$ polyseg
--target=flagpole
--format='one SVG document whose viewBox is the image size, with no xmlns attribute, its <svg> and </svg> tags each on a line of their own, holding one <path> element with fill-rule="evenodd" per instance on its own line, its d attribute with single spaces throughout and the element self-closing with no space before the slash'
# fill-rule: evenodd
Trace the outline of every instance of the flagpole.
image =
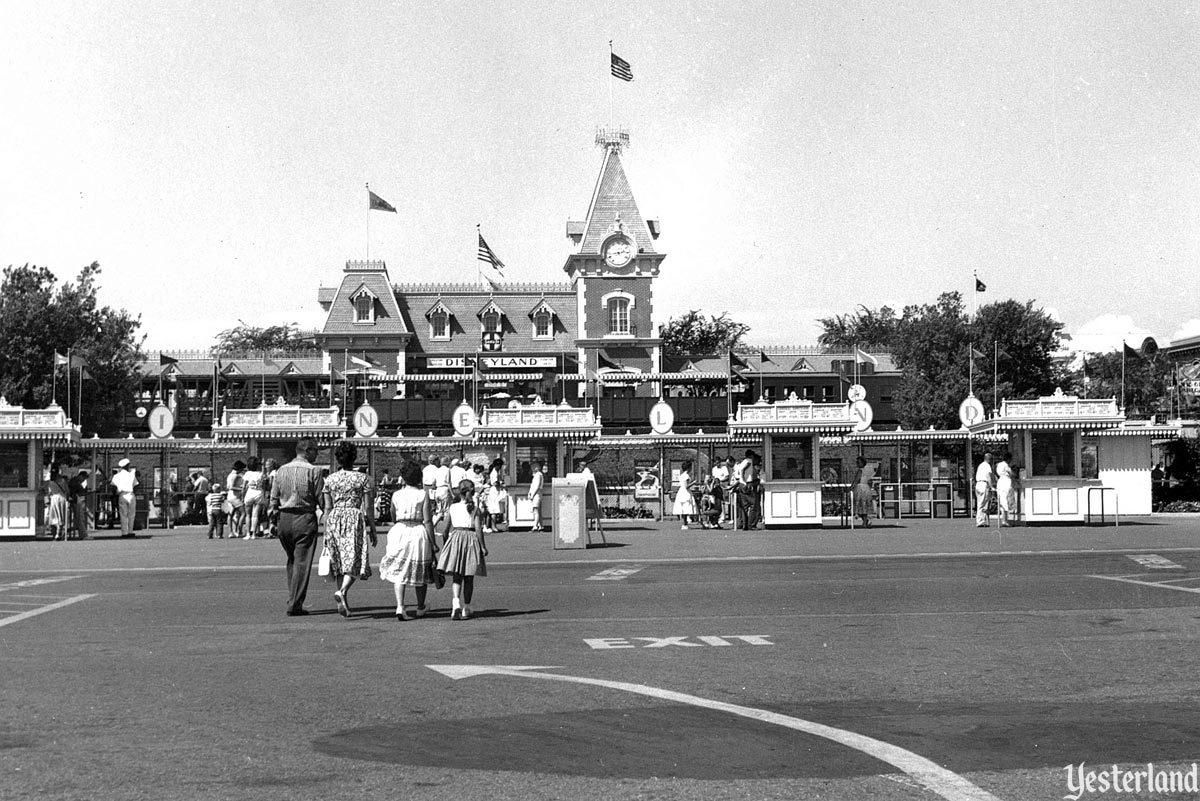
<svg viewBox="0 0 1200 801">
<path fill-rule="evenodd" d="M 483 284 L 481 269 L 479 265 L 480 261 L 477 255 L 476 263 L 477 269 L 477 283 L 481 285 Z M 477 223 L 477 251 L 480 250 L 478 243 L 481 238 L 481 224 Z"/>
<path fill-rule="evenodd" d="M 974 350 L 973 340 L 969 346 L 969 396 L 973 398 L 973 365 L 975 348 Z"/>
<path fill-rule="evenodd" d="M 366 227 L 366 233 L 367 237 L 366 246 L 366 260 L 369 261 L 370 241 L 370 227 L 369 223 L 370 219 L 370 197 L 369 182 L 366 182 L 366 187 L 368 190 L 368 209 Z"/>
<path fill-rule="evenodd" d="M 56 404 L 56 389 L 57 377 L 58 353 L 56 349 L 52 358 L 52 404 Z"/>
<path fill-rule="evenodd" d="M 1126 345 L 1124 339 L 1122 340 L 1121 383 L 1121 395 L 1120 404 L 1122 411 L 1125 409 L 1126 403 L 1125 393 L 1126 359 Z"/>
<path fill-rule="evenodd" d="M 998 341 L 994 339 L 994 362 L 993 385 L 993 410 L 998 409 L 998 392 L 997 388 L 998 382 Z"/>
<path fill-rule="evenodd" d="M 67 393 L 67 416 L 69 420 L 71 417 L 71 380 L 72 358 L 72 348 L 69 347 L 67 357 L 67 368 L 68 366 L 66 391 Z"/>
<path fill-rule="evenodd" d="M 610 49 L 610 65 L 608 83 L 610 98 L 610 113 L 609 126 L 611 131 L 613 124 L 613 76 L 612 72 L 613 42 L 612 40 L 609 41 Z"/>
</svg>

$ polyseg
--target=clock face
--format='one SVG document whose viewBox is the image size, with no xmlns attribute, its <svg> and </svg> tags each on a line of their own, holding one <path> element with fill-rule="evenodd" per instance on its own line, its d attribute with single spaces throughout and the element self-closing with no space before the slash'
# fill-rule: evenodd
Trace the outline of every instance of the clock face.
<svg viewBox="0 0 1200 801">
<path fill-rule="evenodd" d="M 622 267 L 628 264 L 631 260 L 633 256 L 633 248 L 631 243 L 627 240 L 618 238 L 612 240 L 606 245 L 604 254 L 605 262 L 612 267 Z"/>
</svg>

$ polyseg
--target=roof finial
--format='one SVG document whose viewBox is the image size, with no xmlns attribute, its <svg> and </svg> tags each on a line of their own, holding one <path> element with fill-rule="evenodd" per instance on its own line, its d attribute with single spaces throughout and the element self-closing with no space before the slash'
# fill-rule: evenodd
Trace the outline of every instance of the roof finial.
<svg viewBox="0 0 1200 801">
<path fill-rule="evenodd" d="M 597 146 L 618 154 L 624 149 L 630 147 L 630 137 L 628 129 L 624 128 L 607 128 L 601 127 L 596 130 L 595 142 Z"/>
</svg>

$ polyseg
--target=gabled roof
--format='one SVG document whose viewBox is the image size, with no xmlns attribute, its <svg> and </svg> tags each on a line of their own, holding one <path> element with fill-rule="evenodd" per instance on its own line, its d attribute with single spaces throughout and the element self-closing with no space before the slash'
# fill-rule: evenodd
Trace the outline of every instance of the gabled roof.
<svg viewBox="0 0 1200 801">
<path fill-rule="evenodd" d="M 599 177 L 588 212 L 580 253 L 598 253 L 603 242 L 610 234 L 619 216 L 625 234 L 631 238 L 640 252 L 654 253 L 653 240 L 650 229 L 639 210 L 623 168 L 616 148 L 607 148 Z"/>
<path fill-rule="evenodd" d="M 536 306 L 535 306 L 529 311 L 528 316 L 532 318 L 544 310 L 555 317 L 559 316 L 556 310 L 543 297 Z"/>
<path fill-rule="evenodd" d="M 445 314 L 452 317 L 455 313 L 448 307 L 446 305 L 440 296 L 435 303 L 426 311 L 424 316 L 428 318 L 438 313 Z"/>
<path fill-rule="evenodd" d="M 381 261 L 347 261 L 341 284 L 329 306 L 326 321 L 320 333 L 324 335 L 362 334 L 368 328 L 372 335 L 382 335 L 411 333 L 404 321 L 393 293 L 385 262 Z M 374 322 L 368 326 L 361 323 L 356 323 L 352 299 L 365 291 L 374 297 L 376 305 Z"/>
<path fill-rule="evenodd" d="M 497 305 L 493 299 L 489 299 L 488 303 L 483 306 L 476 314 L 476 317 L 481 318 L 485 315 L 491 313 L 497 314 L 502 317 L 506 317 L 507 316 L 503 309 Z"/>
</svg>

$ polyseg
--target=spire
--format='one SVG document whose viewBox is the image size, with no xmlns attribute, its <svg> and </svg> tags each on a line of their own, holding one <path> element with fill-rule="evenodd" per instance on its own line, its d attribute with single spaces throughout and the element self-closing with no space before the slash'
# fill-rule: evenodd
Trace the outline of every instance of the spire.
<svg viewBox="0 0 1200 801">
<path fill-rule="evenodd" d="M 620 152 L 629 146 L 629 132 L 623 129 L 599 129 L 596 136 L 596 144 L 604 149 L 603 163 L 583 228 L 580 253 L 598 253 L 603 241 L 618 227 L 634 241 L 639 252 L 654 253 L 653 240 L 656 235 L 656 224 L 653 229 L 642 217 L 621 163 Z"/>
</svg>

